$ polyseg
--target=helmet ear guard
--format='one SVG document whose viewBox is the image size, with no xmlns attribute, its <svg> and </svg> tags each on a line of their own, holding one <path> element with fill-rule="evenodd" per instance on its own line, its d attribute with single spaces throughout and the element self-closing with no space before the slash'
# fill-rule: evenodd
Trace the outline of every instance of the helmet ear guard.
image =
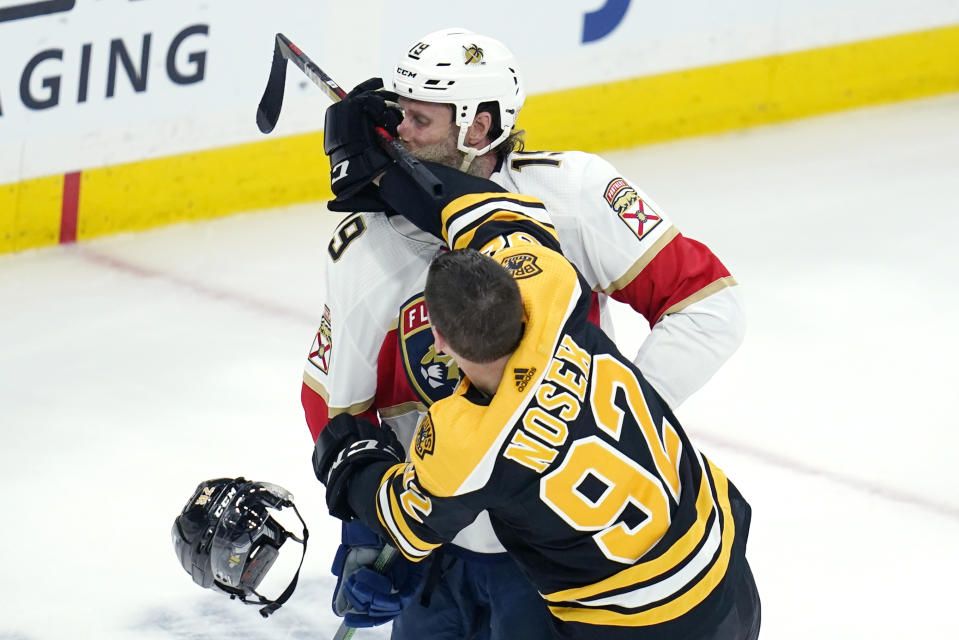
<svg viewBox="0 0 959 640">
<path fill-rule="evenodd" d="M 398 96 L 426 102 L 452 104 L 454 108 L 454 122 L 459 128 L 458 149 L 467 155 L 464 165 L 468 166 L 469 160 L 494 148 L 509 137 L 525 99 L 525 90 L 516 60 L 508 48 L 497 40 L 460 28 L 451 28 L 434 32 L 422 37 L 407 50 L 394 67 L 393 76 L 393 87 Z M 477 114 L 479 105 L 485 102 L 497 102 L 501 133 L 483 148 L 469 147 L 465 141 L 467 130 Z"/>
<path fill-rule="evenodd" d="M 247 604 L 266 605 L 259 612 L 266 618 L 288 600 L 295 588 L 306 550 L 308 530 L 288 491 L 271 483 L 247 481 L 243 477 L 213 479 L 200 484 L 173 523 L 172 536 L 175 551 L 183 567 L 198 585 L 222 592 Z M 290 538 L 303 546 L 299 565 L 289 585 L 274 601 L 256 592 L 257 588 L 278 557 L 280 548 Z M 279 510 L 291 507 L 303 526 L 302 539 L 287 531 L 270 513 L 270 509 Z"/>
</svg>

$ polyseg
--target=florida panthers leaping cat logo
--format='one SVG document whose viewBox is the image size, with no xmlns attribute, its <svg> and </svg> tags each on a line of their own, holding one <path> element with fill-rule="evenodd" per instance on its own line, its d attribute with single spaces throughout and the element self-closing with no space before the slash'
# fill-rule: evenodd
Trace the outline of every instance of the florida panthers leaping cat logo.
<svg viewBox="0 0 959 640">
<path fill-rule="evenodd" d="M 451 357 L 437 352 L 433 340 L 423 294 L 419 293 L 401 306 L 398 333 L 399 350 L 410 386 L 420 401 L 429 406 L 434 402 L 449 395 L 458 385 L 461 375 L 458 367 Z"/>
<path fill-rule="evenodd" d="M 450 381 L 458 381 L 460 377 L 458 366 L 450 356 L 441 354 L 437 352 L 434 344 L 430 344 L 426 355 L 420 360 L 421 368 L 421 374 L 430 386 L 434 389 L 444 386 Z"/>
</svg>

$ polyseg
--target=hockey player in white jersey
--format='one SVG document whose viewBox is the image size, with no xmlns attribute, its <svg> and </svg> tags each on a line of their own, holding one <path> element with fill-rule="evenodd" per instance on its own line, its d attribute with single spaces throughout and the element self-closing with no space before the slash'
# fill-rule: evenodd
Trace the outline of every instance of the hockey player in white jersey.
<svg viewBox="0 0 959 640">
<path fill-rule="evenodd" d="M 451 393 L 460 378 L 454 362 L 435 350 L 422 294 L 429 263 L 442 246 L 398 216 L 389 216 L 366 184 L 382 167 L 370 128 L 375 124 L 396 132 L 415 155 L 488 178 L 510 191 L 532 195 L 546 203 L 566 256 L 575 264 L 595 292 L 591 318 L 609 331 L 605 302 L 609 297 L 626 303 L 646 320 L 651 331 L 633 360 L 673 409 L 708 380 L 742 342 L 744 317 L 734 278 L 706 246 L 682 235 L 654 201 L 600 156 L 578 152 L 523 152 L 514 124 L 525 97 L 520 69 L 509 50 L 496 40 L 456 28 L 430 34 L 412 43 L 394 68 L 393 84 L 403 115 L 389 108 L 393 96 L 366 83 L 327 112 L 326 146 L 335 173 L 333 210 L 354 211 L 338 227 L 327 248 L 326 305 L 304 374 L 301 399 L 314 440 L 332 416 L 346 412 L 390 424 L 406 445 L 420 416 L 433 402 Z M 543 602 L 505 553 L 482 514 L 450 544 L 445 558 L 437 558 L 423 598 L 409 596 L 409 585 L 396 585 L 400 598 L 366 569 L 344 568 L 351 548 L 346 543 L 337 554 L 337 611 L 355 624 L 378 624 L 394 617 L 393 638 L 549 638 Z M 346 525 L 345 543 L 356 539 Z"/>
</svg>

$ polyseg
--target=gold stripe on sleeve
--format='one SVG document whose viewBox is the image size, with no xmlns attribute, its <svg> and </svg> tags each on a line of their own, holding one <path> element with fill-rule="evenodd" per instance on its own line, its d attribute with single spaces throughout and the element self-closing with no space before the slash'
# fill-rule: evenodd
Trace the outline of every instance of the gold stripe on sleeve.
<svg viewBox="0 0 959 640">
<path fill-rule="evenodd" d="M 650 263 L 663 248 L 679 234 L 677 227 L 671 227 L 649 248 L 645 251 L 635 263 L 619 278 L 600 291 L 609 295 L 625 287 L 637 277 Z"/>
<path fill-rule="evenodd" d="M 369 409 L 373 405 L 374 398 L 372 398 L 359 402 L 346 407 L 335 407 L 329 406 L 329 394 L 323 385 L 304 372 L 303 381 L 308 387 L 319 395 L 328 406 L 328 416 L 331 418 L 341 413 L 348 413 L 352 415 L 357 415 Z"/>
<path fill-rule="evenodd" d="M 397 476 L 402 476 L 408 464 L 402 463 L 390 468 L 381 481 L 381 491 L 384 484 L 389 484 L 385 489 L 389 506 L 389 517 L 384 517 L 382 510 L 383 505 L 377 499 L 377 510 L 381 523 L 396 539 L 399 548 L 406 555 L 411 555 L 404 548 L 403 541 L 413 550 L 424 556 L 440 545 L 427 542 L 423 540 L 413 532 L 406 520 L 406 514 L 401 505 L 397 495 L 398 488 L 394 482 Z M 417 557 L 413 554 L 411 559 Z"/>
<path fill-rule="evenodd" d="M 676 303 L 665 310 L 662 315 L 664 316 L 679 312 L 691 305 L 702 300 L 719 291 L 726 288 L 739 285 L 733 276 L 728 276 L 719 279 L 701 289 L 692 295 Z"/>
</svg>

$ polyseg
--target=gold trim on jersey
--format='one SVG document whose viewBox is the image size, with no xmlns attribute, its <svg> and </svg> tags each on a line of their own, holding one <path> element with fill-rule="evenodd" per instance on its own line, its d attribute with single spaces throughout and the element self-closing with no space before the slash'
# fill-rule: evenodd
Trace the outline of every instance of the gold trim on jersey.
<svg viewBox="0 0 959 640">
<path fill-rule="evenodd" d="M 518 416 L 528 403 L 530 399 L 515 400 L 515 395 L 509 400 L 502 394 L 502 385 L 488 406 L 478 405 L 462 397 L 469 384 L 469 380 L 464 380 L 453 395 L 434 404 L 430 411 L 434 427 L 434 452 L 428 456 L 411 455 L 419 485 L 433 496 L 450 497 L 465 493 L 464 487 L 471 487 L 470 482 L 477 469 L 485 469 L 496 459 L 501 443 L 513 429 Z M 468 426 L 470 432 L 456 432 L 453 425 Z M 521 406 L 520 410 L 515 408 L 518 401 Z"/>
<path fill-rule="evenodd" d="M 654 559 L 631 566 L 601 581 L 582 587 L 573 588 L 544 595 L 545 599 L 552 602 L 559 602 L 584 599 L 594 597 L 604 593 L 647 581 L 671 569 L 679 564 L 695 550 L 706 534 L 706 526 L 714 506 L 710 485 L 704 472 L 698 491 L 696 505 L 697 518 L 695 523 L 663 554 Z"/>
<path fill-rule="evenodd" d="M 680 234 L 676 227 L 670 227 L 647 249 L 643 253 L 637 261 L 619 278 L 606 287 L 598 290 L 609 295 L 624 288 L 636 278 L 651 262 L 665 246 L 677 236 Z"/>
<path fill-rule="evenodd" d="M 554 229 L 545 226 L 525 214 L 505 209 L 499 209 L 489 215 L 489 219 L 497 221 L 533 221 L 550 233 L 558 241 L 558 236 Z M 480 230 L 480 226 L 476 226 L 463 233 L 458 234 L 455 240 L 458 248 L 463 248 L 469 246 L 475 236 L 476 232 Z"/>
<path fill-rule="evenodd" d="M 700 301 L 723 289 L 739 285 L 733 276 L 728 276 L 719 279 L 701 289 L 692 295 L 676 303 L 665 310 L 662 315 L 664 316 L 676 313 L 695 303 Z"/>
<path fill-rule="evenodd" d="M 342 413 L 348 413 L 352 415 L 357 415 L 369 409 L 374 404 L 374 398 L 364 400 L 346 407 L 336 407 L 330 406 L 329 394 L 323 385 L 317 380 L 304 371 L 303 378 L 303 383 L 320 396 L 328 407 L 328 417 L 332 418 Z"/>
<path fill-rule="evenodd" d="M 579 594 L 577 598 L 565 597 L 566 601 L 577 601 L 587 607 L 548 606 L 549 610 L 559 619 L 598 625 L 629 626 L 648 626 L 673 620 L 687 613 L 703 601 L 723 579 L 728 568 L 735 534 L 735 527 L 728 492 L 728 480 L 719 468 L 706 461 L 713 478 L 718 506 L 723 515 L 721 543 L 718 555 L 704 576 L 693 586 L 678 596 L 650 609 L 635 613 L 627 613 L 599 607 L 590 607 L 588 602 L 583 602 L 584 595 Z M 604 584 L 642 566 L 638 565 L 598 584 Z M 578 590 L 567 590 L 559 593 L 564 594 L 591 589 L 597 585 L 591 585 Z M 701 487 L 710 483 L 704 473 Z M 699 511 L 702 493 L 696 502 Z M 556 594 L 551 594 L 545 597 L 551 601 Z M 703 521 L 700 516 L 697 526 Z M 619 596 L 629 597 L 627 593 Z M 610 589 L 617 587 L 610 585 Z"/>
<path fill-rule="evenodd" d="M 533 197 L 517 194 L 501 192 L 469 194 L 457 198 L 444 207 L 441 216 L 443 238 L 452 249 L 459 249 L 468 246 L 478 228 L 487 222 L 500 220 L 505 221 L 525 220 L 534 223 L 559 241 L 557 234 L 541 201 Z M 458 231 L 464 215 L 470 217 L 465 231 Z"/>
<path fill-rule="evenodd" d="M 422 560 L 440 545 L 427 542 L 418 537 L 411 529 L 406 520 L 407 514 L 397 498 L 398 489 L 395 485 L 398 476 L 402 478 L 407 469 L 409 463 L 400 463 L 389 468 L 382 477 L 376 499 L 376 512 L 381 525 L 387 531 L 397 544 L 398 550 L 408 559 L 415 562 Z"/>
<path fill-rule="evenodd" d="M 560 254 L 539 244 L 528 244 L 503 250 L 493 260 L 503 261 L 521 253 L 534 254 L 542 272 L 534 276 L 517 280 L 527 311 L 524 334 L 519 346 L 507 362 L 506 371 L 536 368 L 536 375 L 520 390 L 510 375 L 505 374 L 488 406 L 479 405 L 464 397 L 469 381 L 465 378 L 453 395 L 434 404 L 430 410 L 435 428 L 435 449 L 433 454 L 425 458 L 412 456 L 421 486 L 431 494 L 444 497 L 457 495 L 482 488 L 499 454 L 500 447 L 519 426 L 518 422 L 532 401 L 543 377 L 547 374 L 554 352 L 565 334 L 564 328 L 571 314 L 584 295 L 570 263 Z M 451 432 L 453 425 L 470 425 L 470 433 Z"/>
<path fill-rule="evenodd" d="M 510 170 L 521 172 L 526 166 L 545 166 L 555 168 L 561 167 L 563 161 L 562 152 L 527 151 L 514 151 L 510 156 Z"/>
<path fill-rule="evenodd" d="M 392 406 L 378 409 L 381 418 L 391 418 L 415 412 L 423 413 L 427 411 L 427 407 L 422 403 L 418 401 L 409 401 Z"/>
</svg>

